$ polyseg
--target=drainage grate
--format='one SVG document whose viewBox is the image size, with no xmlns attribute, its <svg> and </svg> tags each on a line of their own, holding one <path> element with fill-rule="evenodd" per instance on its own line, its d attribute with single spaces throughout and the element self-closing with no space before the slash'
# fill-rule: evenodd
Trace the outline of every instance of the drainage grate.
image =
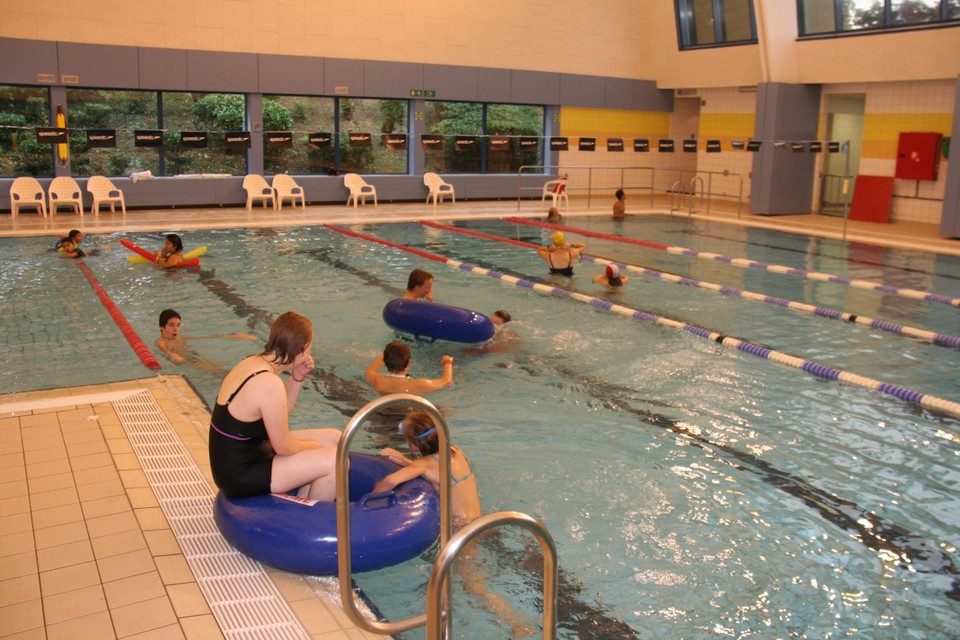
<svg viewBox="0 0 960 640">
<path fill-rule="evenodd" d="M 238 640 L 271 639 L 305 639 L 309 637 L 286 602 L 258 563 L 238 552 L 223 539 L 213 520 L 213 506 L 215 495 L 150 393 L 145 391 L 113 402 L 114 406 L 133 448 L 191 569 L 225 637 Z"/>
</svg>

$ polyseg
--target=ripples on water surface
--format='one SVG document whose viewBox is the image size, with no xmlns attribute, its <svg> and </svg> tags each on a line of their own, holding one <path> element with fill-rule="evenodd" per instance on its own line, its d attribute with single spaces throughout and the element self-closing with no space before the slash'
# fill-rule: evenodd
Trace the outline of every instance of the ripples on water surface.
<svg viewBox="0 0 960 640">
<path fill-rule="evenodd" d="M 208 245 L 201 269 L 169 273 L 128 263 L 116 235 L 88 239 L 86 244 L 118 247 L 86 261 L 130 322 L 151 346 L 158 334 L 157 315 L 169 306 L 183 314 L 185 335 L 253 332 L 260 344 L 228 340 L 193 341 L 199 366 L 164 365 L 164 372 L 185 373 L 211 405 L 223 371 L 263 343 L 273 319 L 288 308 L 303 312 L 315 322 L 317 368 L 293 415 L 294 426 L 340 426 L 373 395 L 362 381 L 363 369 L 393 336 L 380 319 L 383 304 L 402 292 L 410 268 L 433 271 L 437 300 L 489 313 L 501 307 L 513 312 L 521 345 L 512 352 L 471 355 L 463 346 L 436 343 L 414 349 L 414 374 L 436 377 L 443 353 L 456 356 L 456 385 L 431 397 L 447 414 L 455 440 L 470 455 L 486 510 L 513 509 L 532 514 L 546 524 L 559 546 L 562 575 L 561 637 L 759 637 L 952 638 L 960 626 L 957 574 L 960 521 L 959 422 L 860 388 L 823 380 L 679 331 L 603 312 L 566 298 L 550 297 L 322 229 L 183 232 L 187 246 Z M 74 264 L 46 252 L 50 239 L 1 239 L 6 261 L 0 279 L 4 352 L 0 391 L 11 392 L 142 377 L 146 373 Z M 618 304 L 669 317 L 823 364 L 957 401 L 959 352 L 858 326 L 638 276 L 615 299 Z M 724 254 L 960 296 L 960 263 L 955 259 L 678 220 L 631 220 L 621 226 L 591 217 L 569 225 Z M 752 271 L 604 240 L 587 239 L 592 254 L 681 275 L 950 334 L 960 334 L 957 309 L 782 275 Z M 357 226 L 365 233 L 516 276 L 544 280 L 541 260 L 523 249 L 410 224 Z M 529 600 L 523 615 L 534 618 L 535 558 L 517 533 L 496 535 L 481 552 L 490 587 Z M 394 619 L 420 612 L 431 558 L 356 578 L 383 613 Z M 457 637 L 489 637 L 492 620 L 471 597 L 456 598 Z M 493 221 L 467 224 L 470 229 L 539 243 L 539 229 Z M 583 262 L 572 281 L 553 281 L 591 295 L 607 295 L 589 279 L 601 269 Z M 400 446 L 388 429 L 380 427 L 359 439 L 358 447 Z M 126 234 L 137 245 L 160 246 L 159 234 Z M 913 554 L 907 567 L 897 550 Z"/>
</svg>

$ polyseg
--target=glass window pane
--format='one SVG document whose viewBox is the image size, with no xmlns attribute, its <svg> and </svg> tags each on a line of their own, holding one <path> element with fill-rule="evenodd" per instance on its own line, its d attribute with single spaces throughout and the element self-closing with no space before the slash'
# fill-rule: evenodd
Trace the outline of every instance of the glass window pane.
<svg viewBox="0 0 960 640">
<path fill-rule="evenodd" d="M 382 135 L 388 133 L 403 134 L 407 133 L 408 101 L 402 100 L 339 98 L 339 141 L 341 157 L 339 169 L 343 172 L 397 174 L 408 173 L 408 151 L 388 149 Z M 348 133 L 369 133 L 371 137 L 371 147 L 350 147 Z"/>
<path fill-rule="evenodd" d="M 947 11 L 946 18 L 949 20 L 960 20 L 960 0 L 947 0 Z"/>
<path fill-rule="evenodd" d="M 797 7 L 800 13 L 799 27 L 800 35 L 805 35 L 835 32 L 837 30 L 835 16 L 835 0 L 801 0 Z"/>
<path fill-rule="evenodd" d="M 692 21 L 690 33 L 691 41 L 690 45 L 697 45 L 712 44 L 716 43 L 715 22 L 715 17 L 713 7 L 713 0 L 691 0 L 692 17 Z"/>
<path fill-rule="evenodd" d="M 940 0 L 892 0 L 891 5 L 891 19 L 893 25 L 910 24 L 919 24 L 938 21 L 940 17 Z"/>
<path fill-rule="evenodd" d="M 203 173 L 223 173 L 238 175 L 246 173 L 246 150 L 227 150 L 225 143 L 225 132 L 243 130 L 245 119 L 245 95 L 238 94 L 163 92 L 162 97 L 165 164 L 164 175 L 173 175 Z M 185 131 L 195 131 L 208 132 L 208 146 L 204 148 L 186 148 L 181 145 L 180 134 Z"/>
<path fill-rule="evenodd" d="M 479 103 L 429 101 L 425 103 L 424 122 L 425 133 L 444 135 L 443 149 L 425 151 L 425 170 L 438 173 L 479 173 L 481 169 L 481 149 L 479 144 L 469 151 L 458 151 L 455 146 L 455 135 L 480 136 L 483 132 L 483 105 Z"/>
<path fill-rule="evenodd" d="M 0 175 L 9 176 L 49 176 L 53 174 L 53 145 L 38 143 L 34 128 L 40 126 L 50 126 L 48 88 L 5 86 L 0 85 Z"/>
<path fill-rule="evenodd" d="M 842 16 L 843 20 L 842 31 L 848 31 L 875 28 L 880 28 L 884 26 L 884 9 L 883 2 L 879 0 L 842 0 Z"/>
<path fill-rule="evenodd" d="M 293 149 L 264 148 L 264 170 L 266 174 L 286 173 L 291 174 L 323 174 L 335 166 L 335 147 L 332 143 L 324 147 L 310 146 L 309 135 L 313 133 L 326 133 L 333 134 L 335 127 L 335 100 L 331 98 L 298 96 L 263 96 L 264 131 L 294 131 Z"/>
<path fill-rule="evenodd" d="M 96 175 L 115 176 L 128 175 L 132 172 L 149 170 L 155 175 L 159 175 L 160 148 L 134 147 L 134 129 L 154 129 L 158 128 L 157 92 L 84 89 L 73 89 L 67 88 L 67 107 L 68 125 L 71 130 L 70 145 L 72 174 L 82 176 Z M 92 148 L 88 145 L 86 132 L 91 129 L 116 129 L 116 148 Z"/>
<path fill-rule="evenodd" d="M 487 165 L 487 173 L 516 173 L 522 165 L 543 165 L 544 106 L 490 104 L 487 111 L 486 133 L 490 135 L 511 137 L 512 143 L 507 150 L 497 152 L 492 151 L 488 154 Z M 520 145 L 521 138 L 538 138 L 538 144 L 531 150 L 526 150 Z"/>
<path fill-rule="evenodd" d="M 750 13 L 751 5 L 749 0 L 724 0 L 724 42 L 735 42 L 755 40 Z"/>
</svg>

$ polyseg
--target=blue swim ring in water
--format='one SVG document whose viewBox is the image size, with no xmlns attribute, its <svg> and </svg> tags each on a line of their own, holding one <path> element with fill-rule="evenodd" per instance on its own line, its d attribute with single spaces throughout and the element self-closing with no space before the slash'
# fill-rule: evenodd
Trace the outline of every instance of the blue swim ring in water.
<svg viewBox="0 0 960 640">
<path fill-rule="evenodd" d="M 336 506 L 334 502 L 306 501 L 293 496 L 265 495 L 242 498 L 230 498 L 219 493 L 214 504 L 214 519 L 223 536 L 238 550 L 255 560 L 286 571 L 315 575 L 336 575 L 338 570 Z M 401 467 L 390 461 L 376 456 L 350 453 L 350 502 L 352 570 L 356 572 L 369 571 L 398 564 L 418 556 L 433 545 L 440 533 L 439 494 L 425 478 L 418 478 L 400 485 L 391 493 L 369 494 L 376 483 Z"/>
<path fill-rule="evenodd" d="M 412 336 L 419 341 L 432 342 L 439 340 L 466 343 L 481 343 L 489 341 L 494 336 L 495 330 L 492 320 L 486 315 L 462 308 L 424 301 L 403 299 L 394 299 L 387 303 L 383 310 L 383 318 L 388 327 L 401 333 Z"/>
</svg>

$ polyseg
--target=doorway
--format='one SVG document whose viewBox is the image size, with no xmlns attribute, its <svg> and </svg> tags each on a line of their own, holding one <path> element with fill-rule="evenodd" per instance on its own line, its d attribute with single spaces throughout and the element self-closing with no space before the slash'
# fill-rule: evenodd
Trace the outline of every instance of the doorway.
<svg viewBox="0 0 960 640">
<path fill-rule="evenodd" d="M 858 173 L 862 147 L 865 106 L 865 94 L 837 94 L 825 96 L 826 140 L 840 143 L 840 151 L 824 155 L 821 176 L 821 184 L 820 213 L 825 215 L 842 216 L 848 212 L 853 193 L 853 184 Z"/>
</svg>

